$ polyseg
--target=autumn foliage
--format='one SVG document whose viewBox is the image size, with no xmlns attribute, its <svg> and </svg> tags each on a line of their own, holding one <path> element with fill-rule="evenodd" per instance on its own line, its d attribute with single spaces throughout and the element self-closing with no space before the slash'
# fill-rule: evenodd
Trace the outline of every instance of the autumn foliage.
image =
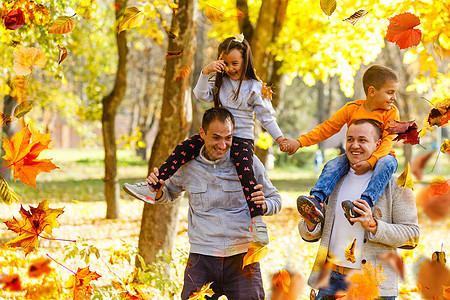
<svg viewBox="0 0 450 300">
<path fill-rule="evenodd" d="M 389 19 L 389 24 L 386 35 L 386 40 L 390 42 L 395 43 L 402 49 L 403 49 L 418 45 L 421 39 L 422 34 L 420 29 L 414 28 L 420 24 L 420 19 L 416 16 L 408 12 L 401 14 L 397 15 Z"/>
</svg>

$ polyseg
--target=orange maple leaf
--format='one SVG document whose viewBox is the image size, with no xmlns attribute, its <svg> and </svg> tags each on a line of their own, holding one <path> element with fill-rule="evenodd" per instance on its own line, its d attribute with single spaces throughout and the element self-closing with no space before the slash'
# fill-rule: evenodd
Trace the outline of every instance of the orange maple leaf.
<svg viewBox="0 0 450 300">
<path fill-rule="evenodd" d="M 44 199 L 36 208 L 31 206 L 30 207 L 30 211 L 25 210 L 22 205 L 19 212 L 22 216 L 22 220 L 12 219 L 14 220 L 3 222 L 7 225 L 8 229 L 13 231 L 19 234 L 16 238 L 6 243 L 7 246 L 16 247 L 23 247 L 26 255 L 39 245 L 38 238 L 43 231 L 50 235 L 51 235 L 53 228 L 59 227 L 59 223 L 55 219 L 64 212 L 63 208 L 55 209 L 48 208 L 49 203 L 47 199 Z"/>
<path fill-rule="evenodd" d="M 36 177 L 41 171 L 50 172 L 51 170 L 60 169 L 50 161 L 52 159 L 37 159 L 42 150 L 48 149 L 50 141 L 50 134 L 43 134 L 36 132 L 32 134 L 27 125 L 10 140 L 3 138 L 3 147 L 6 153 L 3 157 L 5 160 L 9 161 L 14 171 L 14 180 L 20 179 L 25 185 L 34 187 L 37 191 L 36 182 Z"/>
<path fill-rule="evenodd" d="M 49 258 L 42 257 L 38 257 L 40 258 L 35 259 L 29 267 L 28 270 L 28 276 L 32 278 L 36 278 L 39 277 L 44 274 L 49 274 L 52 270 L 49 266 L 49 265 L 51 261 Z"/>
<path fill-rule="evenodd" d="M 290 287 L 290 283 L 291 281 L 289 273 L 285 270 L 281 270 L 275 274 L 272 279 L 273 284 L 279 288 L 283 294 L 288 295 L 289 293 Z"/>
<path fill-rule="evenodd" d="M 70 289 L 71 296 L 74 300 L 84 298 L 86 294 L 92 294 L 92 288 L 90 284 L 91 281 L 96 280 L 101 277 L 97 272 L 93 272 L 89 270 L 89 266 L 83 268 L 78 268 L 78 269 L 75 275 L 71 275 L 66 285 L 66 288 Z"/>
<path fill-rule="evenodd" d="M 353 274 L 350 278 L 352 284 L 348 293 L 348 295 L 352 295 L 356 297 L 363 297 L 363 300 L 368 300 L 375 299 L 380 296 L 379 293 L 378 285 L 384 281 L 387 277 L 383 276 L 382 271 L 383 273 L 382 263 L 374 269 L 370 261 L 367 263 L 361 265 L 363 274 L 357 273 Z"/>
<path fill-rule="evenodd" d="M 387 30 L 386 36 L 386 40 L 390 42 L 395 43 L 402 49 L 408 48 L 413 46 L 417 46 L 420 42 L 422 33 L 418 28 L 414 29 L 414 27 L 420 24 L 420 19 L 416 16 L 408 12 L 406 12 L 395 16 L 389 19 L 389 24 Z"/>
</svg>

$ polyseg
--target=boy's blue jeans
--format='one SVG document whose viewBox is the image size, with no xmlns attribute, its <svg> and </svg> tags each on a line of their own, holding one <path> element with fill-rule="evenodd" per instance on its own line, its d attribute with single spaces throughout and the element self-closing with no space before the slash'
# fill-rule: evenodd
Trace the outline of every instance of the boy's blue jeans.
<svg viewBox="0 0 450 300">
<path fill-rule="evenodd" d="M 326 163 L 318 180 L 313 188 L 311 189 L 310 194 L 316 197 L 319 202 L 324 203 L 325 201 L 334 189 L 339 179 L 344 175 L 348 173 L 350 166 L 347 155 L 343 154 Z M 389 154 L 378 160 L 373 170 L 373 174 L 368 186 L 361 196 L 361 199 L 366 201 L 372 207 L 374 206 L 379 198 L 383 193 L 390 179 L 397 169 L 398 165 L 397 161 L 393 155 Z"/>
</svg>

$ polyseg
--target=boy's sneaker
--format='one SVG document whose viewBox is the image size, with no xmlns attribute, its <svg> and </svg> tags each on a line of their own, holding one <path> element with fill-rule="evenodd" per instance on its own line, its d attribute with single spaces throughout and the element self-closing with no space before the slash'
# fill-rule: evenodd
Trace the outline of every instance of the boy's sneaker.
<svg viewBox="0 0 450 300">
<path fill-rule="evenodd" d="M 250 230 L 253 235 L 254 239 L 254 241 L 259 242 L 264 245 L 268 245 L 269 241 L 266 224 L 262 221 L 262 216 L 256 216 L 252 218 L 251 219 L 251 226 Z"/>
<path fill-rule="evenodd" d="M 310 198 L 311 197 L 303 196 L 304 195 L 297 197 L 297 207 L 298 211 L 302 217 L 314 224 L 320 223 L 324 221 L 324 217 L 319 203 L 314 196 Z"/>
<path fill-rule="evenodd" d="M 352 226 L 355 223 L 350 221 L 350 218 L 356 218 L 362 216 L 354 210 L 354 205 L 351 200 L 346 200 L 342 202 L 341 205 L 344 211 L 344 214 L 347 219 Z"/>
<path fill-rule="evenodd" d="M 132 196 L 147 203 L 154 204 L 155 202 L 155 198 L 157 191 L 156 191 L 146 182 L 142 182 L 131 185 L 127 183 L 123 183 L 123 190 Z"/>
</svg>

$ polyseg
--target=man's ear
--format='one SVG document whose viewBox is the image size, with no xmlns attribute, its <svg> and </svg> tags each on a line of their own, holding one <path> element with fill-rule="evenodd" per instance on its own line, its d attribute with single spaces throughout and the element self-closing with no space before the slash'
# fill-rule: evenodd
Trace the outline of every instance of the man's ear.
<svg viewBox="0 0 450 300">
<path fill-rule="evenodd" d="M 376 143 L 376 149 L 378 149 L 380 147 L 382 140 L 380 139 L 378 139 Z"/>
<path fill-rule="evenodd" d="M 202 127 L 200 127 L 199 134 L 200 132 L 200 136 L 204 141 L 206 133 Z"/>
</svg>

